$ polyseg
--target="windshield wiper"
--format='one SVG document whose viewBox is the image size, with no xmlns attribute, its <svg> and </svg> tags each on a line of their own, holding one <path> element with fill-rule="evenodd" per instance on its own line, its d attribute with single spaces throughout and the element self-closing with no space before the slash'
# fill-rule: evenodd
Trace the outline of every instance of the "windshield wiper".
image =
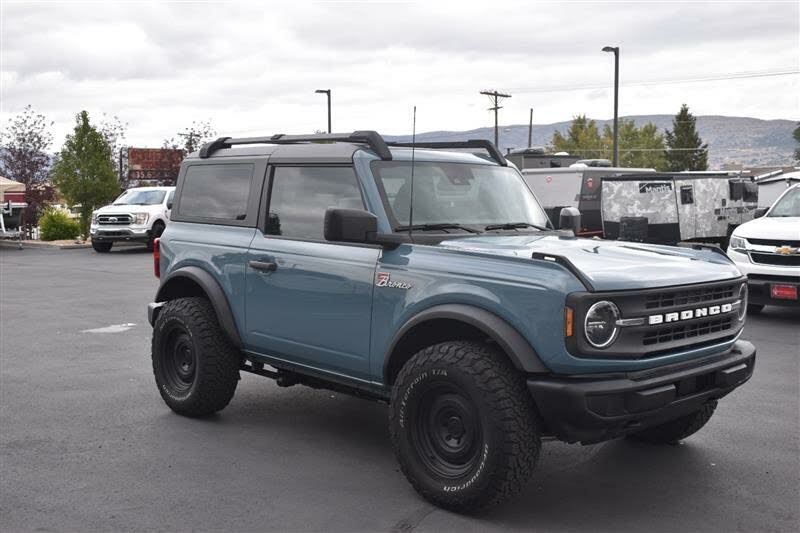
<svg viewBox="0 0 800 533">
<path fill-rule="evenodd" d="M 410 226 L 400 226 L 394 229 L 397 231 L 402 231 L 415 230 L 430 231 L 448 229 L 460 229 L 472 233 L 480 233 L 480 231 L 457 223 L 439 223 L 437 224 L 417 224 Z"/>
<path fill-rule="evenodd" d="M 493 230 L 508 229 L 519 229 L 528 227 L 536 229 L 542 231 L 549 231 L 549 228 L 525 222 L 511 222 L 509 223 L 497 224 L 493 224 L 487 225 L 484 229 L 487 231 Z"/>
</svg>

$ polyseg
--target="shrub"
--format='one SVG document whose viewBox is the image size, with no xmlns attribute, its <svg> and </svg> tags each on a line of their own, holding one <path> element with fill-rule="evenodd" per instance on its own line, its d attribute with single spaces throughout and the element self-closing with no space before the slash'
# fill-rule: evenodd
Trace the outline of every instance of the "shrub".
<svg viewBox="0 0 800 533">
<path fill-rule="evenodd" d="M 71 239 L 75 239 L 80 233 L 80 226 L 79 222 L 71 219 L 65 211 L 53 208 L 47 208 L 39 221 L 40 231 L 40 239 L 44 241 L 49 241 Z"/>
</svg>

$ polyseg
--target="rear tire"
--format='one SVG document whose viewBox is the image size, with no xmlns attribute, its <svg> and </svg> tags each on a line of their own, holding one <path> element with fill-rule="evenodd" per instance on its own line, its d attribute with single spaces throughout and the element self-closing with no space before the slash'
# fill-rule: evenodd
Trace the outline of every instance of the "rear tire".
<svg viewBox="0 0 800 533">
<path fill-rule="evenodd" d="M 657 426 L 651 427 L 628 436 L 631 439 L 654 444 L 674 444 L 681 440 L 686 438 L 695 433 L 705 426 L 712 416 L 718 403 L 714 401 L 706 404 L 700 409 L 693 413 Z"/>
<path fill-rule="evenodd" d="M 100 242 L 92 240 L 92 247 L 96 252 L 101 253 L 108 253 L 111 249 L 114 243 L 110 242 Z"/>
<path fill-rule="evenodd" d="M 761 312 L 765 306 L 766 305 L 760 304 L 748 304 L 747 307 L 747 313 L 750 314 L 757 314 L 761 313 Z"/>
<path fill-rule="evenodd" d="M 523 377 L 502 354 L 484 343 L 452 341 L 433 345 L 418 352 L 404 365 L 393 386 L 390 407 L 390 433 L 394 451 L 404 474 L 419 494 L 437 506 L 460 512 L 478 510 L 504 501 L 519 493 L 525 486 L 537 462 L 541 439 L 538 418 Z"/>
<path fill-rule="evenodd" d="M 239 378 L 241 355 L 230 342 L 219 325 L 214 309 L 207 299 L 199 297 L 174 299 L 164 305 L 155 322 L 152 340 L 152 362 L 155 378 L 160 394 L 167 405 L 178 414 L 193 417 L 205 416 L 223 409 L 230 401 L 234 394 Z"/>
</svg>

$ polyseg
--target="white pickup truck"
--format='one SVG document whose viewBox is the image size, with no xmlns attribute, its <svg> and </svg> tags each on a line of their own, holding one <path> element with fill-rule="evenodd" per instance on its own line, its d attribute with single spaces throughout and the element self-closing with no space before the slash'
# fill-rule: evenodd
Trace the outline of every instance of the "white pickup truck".
<svg viewBox="0 0 800 533">
<path fill-rule="evenodd" d="M 154 239 L 161 235 L 169 219 L 175 187 L 140 187 L 126 190 L 112 203 L 93 212 L 90 230 L 92 246 L 95 251 L 102 253 L 110 251 L 114 242 L 139 242 L 146 243 L 148 249 L 152 250 Z"/>
<path fill-rule="evenodd" d="M 742 273 L 748 276 L 749 303 L 747 312 L 758 313 L 767 305 L 800 307 L 800 201 L 800 183 L 786 190 L 770 208 L 763 208 L 756 211 L 757 218 L 737 227 L 731 236 L 727 253 Z"/>
</svg>

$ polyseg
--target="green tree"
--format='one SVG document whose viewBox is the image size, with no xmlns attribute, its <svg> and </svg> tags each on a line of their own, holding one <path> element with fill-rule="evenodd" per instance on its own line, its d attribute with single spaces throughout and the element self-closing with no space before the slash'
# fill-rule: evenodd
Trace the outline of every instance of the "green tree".
<svg viewBox="0 0 800 533">
<path fill-rule="evenodd" d="M 666 153 L 666 167 L 668 171 L 701 170 L 708 170 L 708 145 L 703 143 L 696 129 L 696 118 L 690 113 L 687 105 L 683 104 L 679 112 L 673 119 L 673 130 L 667 130 L 665 136 L 667 148 Z"/>
<path fill-rule="evenodd" d="M 550 145 L 550 150 L 558 152 L 565 151 L 571 154 L 578 155 L 583 158 L 602 158 L 607 157 L 610 152 L 608 146 L 605 146 L 595 121 L 587 118 L 584 114 L 574 117 L 565 137 L 559 131 L 555 131 Z"/>
<path fill-rule="evenodd" d="M 793 137 L 798 144 L 800 145 L 800 122 L 797 127 L 793 130 Z M 795 149 L 794 156 L 797 161 L 800 161 L 800 146 L 799 146 Z"/>
<path fill-rule="evenodd" d="M 633 120 L 621 119 L 619 125 L 619 165 L 623 167 L 655 168 L 662 171 L 665 167 L 664 138 L 653 123 L 649 123 L 638 129 Z M 565 151 L 586 159 L 598 158 L 613 159 L 613 130 L 610 125 L 605 126 L 601 134 L 594 120 L 589 120 L 583 114 L 574 118 L 565 136 L 555 131 L 549 148 L 554 151 Z"/>
<path fill-rule="evenodd" d="M 111 148 L 102 133 L 90 123 L 88 113 L 82 110 L 76 117 L 76 125 L 72 134 L 67 137 L 57 160 L 53 167 L 52 176 L 53 182 L 70 205 L 79 208 L 81 231 L 84 236 L 88 235 L 91 216 L 93 210 L 108 203 L 120 193 L 114 166 L 111 159 Z"/>
<path fill-rule="evenodd" d="M 637 128 L 634 121 L 622 119 L 619 125 L 619 166 L 623 167 L 644 168 L 653 168 L 657 170 L 666 170 L 666 165 L 664 136 L 658 133 L 658 128 L 652 123 L 645 124 L 641 128 Z M 613 147 L 613 131 L 610 125 L 605 125 L 603 133 L 603 144 Z"/>
</svg>

